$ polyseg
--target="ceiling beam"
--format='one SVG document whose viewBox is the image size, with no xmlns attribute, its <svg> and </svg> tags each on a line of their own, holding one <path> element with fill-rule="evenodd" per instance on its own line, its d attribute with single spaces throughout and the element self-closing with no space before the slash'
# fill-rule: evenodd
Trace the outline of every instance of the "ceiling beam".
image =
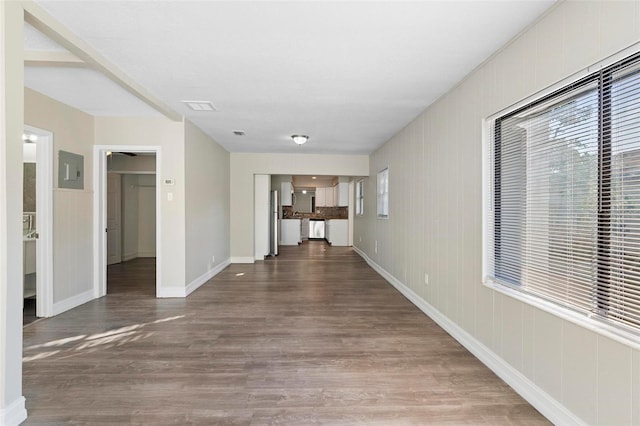
<svg viewBox="0 0 640 426">
<path fill-rule="evenodd" d="M 71 53 L 66 51 L 24 51 L 24 66 L 41 66 L 64 67 L 82 67 L 86 66 L 85 62 Z"/>
<path fill-rule="evenodd" d="M 31 1 L 22 1 L 25 21 L 69 51 L 80 60 L 106 76 L 124 89 L 164 115 L 174 121 L 182 121 L 182 116 L 146 89 L 137 83 L 87 43 L 57 21 L 42 8 Z"/>
</svg>

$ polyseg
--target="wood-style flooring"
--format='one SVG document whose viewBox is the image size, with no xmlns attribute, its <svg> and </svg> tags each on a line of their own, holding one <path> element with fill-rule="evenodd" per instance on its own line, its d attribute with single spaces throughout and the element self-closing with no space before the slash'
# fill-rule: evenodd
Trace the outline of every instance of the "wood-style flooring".
<svg viewBox="0 0 640 426">
<path fill-rule="evenodd" d="M 539 413 L 369 267 L 349 248 L 331 247 L 320 241 L 309 241 L 298 247 L 281 247 L 281 256 L 254 264 L 233 264 L 185 299 L 154 299 L 154 259 L 139 259 L 109 268 L 108 295 L 53 318 L 36 322 L 24 329 L 24 388 L 29 416 L 25 424 L 55 425 L 62 424 L 147 424 L 151 425 L 220 424 L 256 425 L 275 424 L 307 425 L 316 424 L 469 424 L 476 425 L 549 424 Z"/>
</svg>

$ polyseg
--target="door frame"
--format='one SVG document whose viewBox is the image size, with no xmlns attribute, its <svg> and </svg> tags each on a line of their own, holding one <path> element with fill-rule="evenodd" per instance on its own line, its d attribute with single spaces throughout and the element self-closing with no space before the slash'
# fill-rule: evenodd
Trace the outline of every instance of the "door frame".
<svg viewBox="0 0 640 426">
<path fill-rule="evenodd" d="M 53 182 L 53 132 L 25 124 L 24 130 L 38 136 L 36 154 L 36 227 L 39 237 L 36 241 L 36 317 L 53 317 L 53 193 L 54 189 Z"/>
<path fill-rule="evenodd" d="M 94 284 L 93 289 L 95 298 L 106 296 L 107 286 L 107 262 L 106 235 L 107 167 L 107 152 L 152 153 L 156 155 L 156 276 L 156 298 L 161 292 L 162 275 L 161 246 L 162 242 L 161 215 L 161 163 L 161 146 L 133 145 L 94 145 L 93 156 L 93 180 L 95 185 L 93 201 L 94 229 L 94 262 L 93 266 Z"/>
</svg>

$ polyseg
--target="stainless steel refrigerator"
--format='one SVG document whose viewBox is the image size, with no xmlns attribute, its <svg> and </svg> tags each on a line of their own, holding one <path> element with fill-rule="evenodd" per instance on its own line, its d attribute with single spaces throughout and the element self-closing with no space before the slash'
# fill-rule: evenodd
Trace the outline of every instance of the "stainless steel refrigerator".
<svg viewBox="0 0 640 426">
<path fill-rule="evenodd" d="M 270 249 L 269 256 L 278 256 L 278 234 L 279 212 L 279 195 L 277 190 L 272 190 L 270 198 L 270 207 L 269 211 L 270 217 L 269 221 L 270 227 L 269 233 L 270 237 Z"/>
</svg>

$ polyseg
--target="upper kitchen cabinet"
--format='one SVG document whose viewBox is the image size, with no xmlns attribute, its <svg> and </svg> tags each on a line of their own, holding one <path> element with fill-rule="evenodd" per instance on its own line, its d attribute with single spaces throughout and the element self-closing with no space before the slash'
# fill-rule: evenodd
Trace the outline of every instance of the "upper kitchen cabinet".
<svg viewBox="0 0 640 426">
<path fill-rule="evenodd" d="M 342 182 L 335 186 L 335 191 L 336 195 L 335 200 L 335 206 L 342 207 L 347 207 L 349 204 L 349 183 Z"/>
<path fill-rule="evenodd" d="M 315 194 L 316 200 L 315 198 L 315 203 L 316 207 L 326 207 L 327 205 L 327 188 L 316 188 Z"/>
<path fill-rule="evenodd" d="M 293 204 L 293 187 L 291 182 L 282 182 L 281 185 L 281 205 L 286 206 L 292 206 Z"/>
<path fill-rule="evenodd" d="M 316 206 L 321 207 L 347 207 L 349 204 L 349 183 L 340 183 L 335 186 L 323 188 L 316 188 Z"/>
</svg>

